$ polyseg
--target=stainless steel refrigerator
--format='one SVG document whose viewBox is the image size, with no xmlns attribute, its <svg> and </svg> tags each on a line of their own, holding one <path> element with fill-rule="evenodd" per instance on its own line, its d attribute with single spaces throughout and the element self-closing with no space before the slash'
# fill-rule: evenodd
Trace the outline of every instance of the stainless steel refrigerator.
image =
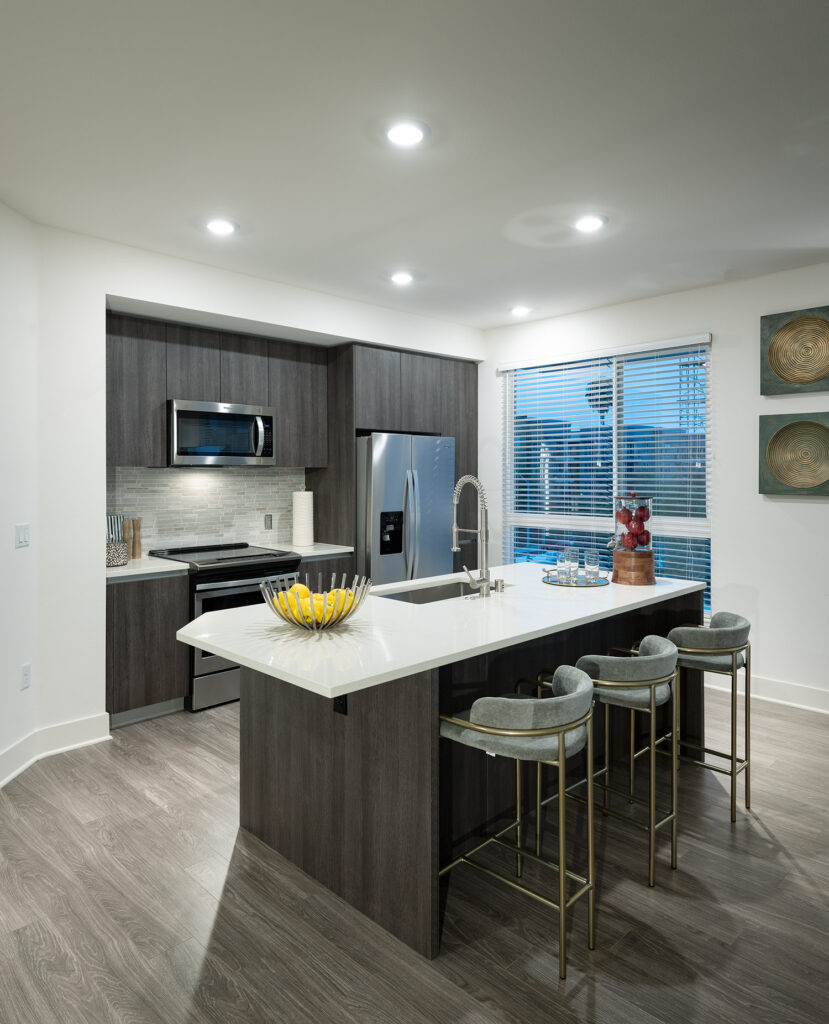
<svg viewBox="0 0 829 1024">
<path fill-rule="evenodd" d="M 450 573 L 454 570 L 451 542 L 455 464 L 455 438 L 385 433 L 374 433 L 357 439 L 357 571 L 379 584 Z"/>
</svg>

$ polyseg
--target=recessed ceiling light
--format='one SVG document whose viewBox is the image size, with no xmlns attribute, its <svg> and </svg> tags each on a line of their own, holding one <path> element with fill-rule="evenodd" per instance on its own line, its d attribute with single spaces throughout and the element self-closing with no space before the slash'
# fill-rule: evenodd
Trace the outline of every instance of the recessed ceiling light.
<svg viewBox="0 0 829 1024">
<path fill-rule="evenodd" d="M 221 218 L 217 218 L 208 222 L 206 226 L 210 232 L 218 236 L 227 236 L 233 234 L 237 228 L 235 224 L 228 220 Z"/>
<path fill-rule="evenodd" d="M 413 121 L 401 121 L 393 124 L 386 130 L 386 138 L 394 145 L 401 148 L 411 148 L 421 143 L 429 132 L 428 128 L 424 123 Z"/>
<path fill-rule="evenodd" d="M 391 280 L 395 285 L 402 286 L 406 286 L 412 283 L 413 279 L 413 275 L 406 271 L 398 271 L 391 275 Z"/>
<path fill-rule="evenodd" d="M 523 305 L 516 305 L 510 309 L 512 315 L 518 317 L 522 317 L 528 315 L 532 311 L 530 307 Z"/>
<path fill-rule="evenodd" d="M 589 214 L 583 216 L 577 220 L 574 224 L 575 229 L 583 233 L 592 233 L 597 231 L 604 227 L 607 223 L 607 218 L 594 214 Z"/>
</svg>

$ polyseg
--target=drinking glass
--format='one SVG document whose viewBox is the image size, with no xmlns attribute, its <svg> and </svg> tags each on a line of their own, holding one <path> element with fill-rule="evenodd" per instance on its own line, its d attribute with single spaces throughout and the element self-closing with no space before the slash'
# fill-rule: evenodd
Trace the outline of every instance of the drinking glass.
<svg viewBox="0 0 829 1024">
<path fill-rule="evenodd" d="M 557 577 L 560 582 L 568 582 L 570 575 L 570 564 L 568 560 L 566 551 L 562 551 L 557 554 L 556 562 L 557 566 Z"/>
<path fill-rule="evenodd" d="M 588 582 L 596 582 L 599 576 L 599 552 L 595 549 L 589 549 L 585 551 L 584 561 L 585 563 L 585 575 Z"/>
<path fill-rule="evenodd" d="M 575 547 L 569 547 L 565 549 L 566 561 L 569 567 L 569 577 L 573 582 L 577 578 L 580 556 L 579 549 Z"/>
</svg>

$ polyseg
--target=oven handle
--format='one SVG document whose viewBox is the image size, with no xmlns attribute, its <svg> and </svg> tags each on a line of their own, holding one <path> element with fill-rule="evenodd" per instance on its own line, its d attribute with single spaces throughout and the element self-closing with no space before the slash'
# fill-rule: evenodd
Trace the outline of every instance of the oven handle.
<svg viewBox="0 0 829 1024">
<path fill-rule="evenodd" d="M 196 584 L 195 591 L 197 593 L 220 590 L 227 592 L 228 596 L 248 592 L 259 591 L 262 579 L 273 577 L 261 577 L 261 578 Z"/>
</svg>

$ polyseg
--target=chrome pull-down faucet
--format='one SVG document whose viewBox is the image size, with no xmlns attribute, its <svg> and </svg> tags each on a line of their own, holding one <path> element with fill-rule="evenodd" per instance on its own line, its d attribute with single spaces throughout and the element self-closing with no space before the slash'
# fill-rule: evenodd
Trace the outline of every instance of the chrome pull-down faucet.
<svg viewBox="0 0 829 1024">
<path fill-rule="evenodd" d="M 465 475 L 457 481 L 453 495 L 454 514 L 452 530 L 452 552 L 459 552 L 458 533 L 463 532 L 477 534 L 479 540 L 480 560 L 479 576 L 476 581 L 464 564 L 463 568 L 469 579 L 470 585 L 476 590 L 480 590 L 480 597 L 489 597 L 491 583 L 488 562 L 488 540 L 487 507 L 486 493 L 482 484 L 475 476 Z M 458 505 L 461 492 L 468 482 L 476 488 L 479 496 L 479 525 L 477 529 L 471 529 L 459 528 L 457 524 Z"/>
</svg>

